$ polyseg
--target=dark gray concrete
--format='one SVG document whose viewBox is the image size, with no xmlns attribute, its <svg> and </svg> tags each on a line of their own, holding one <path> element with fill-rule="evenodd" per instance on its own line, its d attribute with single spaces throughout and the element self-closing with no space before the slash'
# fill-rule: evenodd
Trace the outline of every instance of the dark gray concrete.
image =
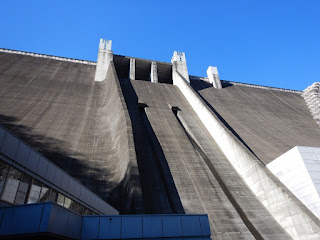
<svg viewBox="0 0 320 240">
<path fill-rule="evenodd" d="M 114 68 L 110 68 L 106 80 L 99 82 L 94 82 L 95 66 L 21 55 L 0 53 L 0 57 L 4 55 L 0 67 L 0 123 L 15 134 L 101 197 L 109 202 L 121 212 L 144 212 L 139 181 L 139 175 L 135 158 L 131 125 Z"/>
<path fill-rule="evenodd" d="M 176 86 L 138 81 L 131 81 L 140 102 L 146 103 L 145 111 L 148 119 L 163 151 L 184 209 L 186 213 L 208 213 L 213 234 L 218 239 L 291 239 L 257 199 L 231 165 L 207 131 L 196 114 L 191 108 Z M 184 128 L 188 130 L 197 142 L 205 154 L 206 160 L 201 156 L 186 134 Z M 184 123 L 182 127 L 170 107 L 178 107 L 178 117 Z"/>
<path fill-rule="evenodd" d="M 221 151 L 183 95 L 177 87 L 167 83 L 172 83 L 172 64 L 157 62 L 159 83 L 149 83 L 151 60 L 136 59 L 136 75 L 138 80 L 129 81 L 129 57 L 115 55 L 104 81 L 94 82 L 95 65 L 91 65 L 15 54 L 0 53 L 0 123 L 81 182 L 91 190 L 110 203 L 122 213 L 208 213 L 214 239 L 290 239 L 286 233 L 258 200 Z M 317 125 L 314 131 L 311 119 L 305 117 L 309 113 L 302 98 L 297 94 L 235 86 L 219 89 L 210 88 L 205 82 L 200 81 L 196 82 L 191 84 L 197 89 L 207 102 L 234 133 L 255 154 L 266 163 L 291 148 L 291 144 L 300 145 L 317 145 L 320 141 Z"/>
<path fill-rule="evenodd" d="M 204 81 L 198 80 L 192 80 L 191 85 L 197 90 L 207 103 L 227 124 L 230 129 L 251 149 L 256 156 L 266 164 L 283 154 L 295 146 L 305 146 L 320 147 L 320 130 L 312 116 L 304 100 L 300 94 L 275 90 L 262 89 L 258 88 L 234 85 L 226 86 L 222 89 L 216 89 Z"/>
</svg>

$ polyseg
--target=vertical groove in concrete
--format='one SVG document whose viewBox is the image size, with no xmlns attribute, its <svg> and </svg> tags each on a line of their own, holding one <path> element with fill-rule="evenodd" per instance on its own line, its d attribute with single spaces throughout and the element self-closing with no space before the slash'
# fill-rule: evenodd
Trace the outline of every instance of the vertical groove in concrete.
<svg viewBox="0 0 320 240">
<path fill-rule="evenodd" d="M 185 213 L 198 213 L 203 212 L 209 215 L 212 232 L 216 239 L 255 239 L 249 231 L 232 205 L 228 200 L 218 183 L 210 172 L 207 166 L 202 163 L 197 154 L 171 110 L 169 106 L 177 106 L 199 124 L 201 123 L 181 94 L 178 89 L 174 86 L 166 84 L 158 84 L 139 81 L 132 81 L 132 83 L 140 102 L 145 102 L 148 107 L 146 107 L 147 117 L 166 158 L 176 187 L 184 209 Z M 220 149 L 214 149 L 216 154 L 220 154 Z"/>
<path fill-rule="evenodd" d="M 147 115 L 143 109 L 142 114 L 142 119 L 144 123 L 144 125 L 148 133 L 149 138 L 152 148 L 154 152 L 154 159 L 157 163 L 161 178 L 163 184 L 165 189 L 169 204 L 170 204 L 171 209 L 172 213 L 179 214 L 184 214 L 185 212 L 182 205 L 178 192 L 175 185 L 173 181 L 172 175 L 166 159 L 160 144 L 152 128 L 148 119 Z"/>
<path fill-rule="evenodd" d="M 135 149 L 137 157 L 139 173 L 141 180 L 141 184 L 145 208 L 145 213 L 156 213 L 161 214 L 172 213 L 172 209 L 169 203 L 167 194 L 164 186 L 162 177 L 159 171 L 159 167 L 156 158 L 156 154 L 151 144 L 151 139 L 147 130 L 148 121 L 143 120 L 145 113 L 143 107 L 139 106 L 137 97 L 130 81 L 126 79 L 121 79 L 120 82 L 123 93 L 131 121 L 134 138 Z"/>
</svg>

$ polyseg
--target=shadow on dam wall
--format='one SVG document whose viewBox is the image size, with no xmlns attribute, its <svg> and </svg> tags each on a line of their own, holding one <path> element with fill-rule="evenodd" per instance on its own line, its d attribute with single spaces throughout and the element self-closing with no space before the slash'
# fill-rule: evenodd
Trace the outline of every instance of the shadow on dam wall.
<svg viewBox="0 0 320 240">
<path fill-rule="evenodd" d="M 185 213 L 169 167 L 164 153 L 155 133 L 154 132 L 146 114 L 145 109 L 148 106 L 142 103 L 138 103 L 138 97 L 131 82 L 127 79 L 120 79 L 121 86 L 132 124 L 133 133 L 138 164 L 139 168 L 139 172 L 146 213 L 159 214 L 183 214 Z"/>
<path fill-rule="evenodd" d="M 50 104 L 46 101 L 41 102 L 41 106 L 32 106 L 33 102 L 24 103 L 32 107 L 32 111 L 37 111 L 41 117 L 35 124 L 33 119 L 29 115 L 14 117 L 10 115 L 0 115 L 0 123 L 9 130 L 87 187 L 118 210 L 122 214 L 140 213 L 144 212 L 143 207 L 139 175 L 137 167 L 132 160 L 129 145 L 130 141 L 128 132 L 132 128 L 128 124 L 123 105 L 119 92 L 119 88 L 114 69 L 111 68 L 105 80 L 101 82 L 92 83 L 87 81 L 83 85 L 87 92 L 83 95 L 76 90 L 78 86 L 71 82 L 77 78 L 80 70 L 76 69 L 71 73 L 71 77 L 67 77 L 65 81 Z M 73 99 L 85 100 L 79 108 L 76 104 L 71 111 L 67 103 Z M 28 94 L 33 91 L 32 86 L 28 86 L 23 94 Z M 24 106 L 20 106 L 16 111 L 23 110 Z M 46 104 L 45 112 L 41 112 Z"/>
</svg>

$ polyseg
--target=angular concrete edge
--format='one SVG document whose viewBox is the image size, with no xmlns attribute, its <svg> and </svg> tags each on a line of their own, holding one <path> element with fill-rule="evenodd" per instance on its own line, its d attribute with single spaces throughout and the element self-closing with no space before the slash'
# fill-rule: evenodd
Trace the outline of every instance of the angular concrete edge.
<svg viewBox="0 0 320 240">
<path fill-rule="evenodd" d="M 276 176 L 277 176 L 282 183 L 298 198 L 320 219 L 320 182 L 319 184 L 320 176 L 320 148 L 309 147 L 303 146 L 296 146 L 274 160 L 267 165 L 268 169 Z"/>
<path fill-rule="evenodd" d="M 133 175 L 138 177 L 134 177 L 130 180 L 131 188 L 131 193 L 133 196 L 133 200 L 137 213 L 142 212 L 144 208 L 143 205 L 141 185 L 139 175 L 138 166 L 135 149 L 133 134 L 133 130 L 131 121 L 127 107 L 120 84 L 116 71 L 113 61 L 111 61 L 109 65 L 107 76 L 111 70 L 112 80 L 115 85 L 115 89 L 110 90 L 115 91 L 120 100 L 121 104 L 121 109 L 123 113 L 125 118 L 126 130 L 128 149 L 128 155 L 129 159 L 128 166 L 128 172 L 132 178 Z M 109 88 L 109 86 L 106 87 Z"/>
<path fill-rule="evenodd" d="M 261 162 L 237 139 L 233 135 L 203 101 L 193 88 L 189 84 L 187 80 L 175 69 L 173 83 L 177 86 L 196 113 L 210 134 L 219 146 L 227 158 L 247 184 L 256 196 L 263 204 L 282 227 L 287 231 L 289 235 L 295 239 L 320 239 L 320 222 L 313 213 L 292 194 L 266 167 L 262 162 Z"/>
</svg>

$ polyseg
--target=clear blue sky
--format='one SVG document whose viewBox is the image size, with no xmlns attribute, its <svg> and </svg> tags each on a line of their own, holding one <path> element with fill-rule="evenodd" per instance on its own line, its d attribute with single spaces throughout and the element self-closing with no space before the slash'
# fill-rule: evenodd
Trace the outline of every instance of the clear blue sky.
<svg viewBox="0 0 320 240">
<path fill-rule="evenodd" d="M 2 0 L 0 4 L 1 8 L 0 21 L 0 48 L 6 48 L 96 61 L 99 38 L 104 38 L 113 40 L 112 50 L 117 54 L 169 62 L 174 50 L 185 51 L 190 75 L 206 76 L 206 70 L 209 65 L 218 67 L 221 79 L 269 86 L 302 90 L 315 81 L 320 81 L 320 1 L 303 1 L 261 0 L 181 1 L 93 1 L 70 1 L 66 0 L 44 1 L 26 1 Z"/>
</svg>

